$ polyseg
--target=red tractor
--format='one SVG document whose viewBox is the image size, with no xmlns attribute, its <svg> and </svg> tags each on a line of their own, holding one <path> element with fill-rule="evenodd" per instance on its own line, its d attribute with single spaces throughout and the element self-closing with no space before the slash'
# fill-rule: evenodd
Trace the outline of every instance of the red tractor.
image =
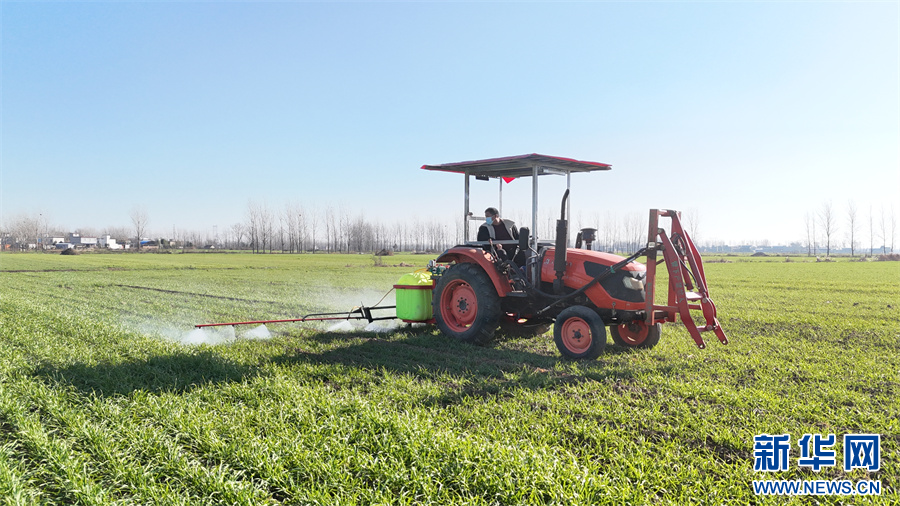
<svg viewBox="0 0 900 506">
<path fill-rule="evenodd" d="M 517 156 L 439 165 L 423 165 L 423 169 L 462 173 L 465 177 L 464 234 L 469 239 L 469 221 L 485 219 L 469 212 L 470 177 L 482 180 L 532 177 L 532 226 L 520 228 L 518 240 L 467 241 L 442 253 L 429 267 L 435 281 L 432 296 L 433 319 L 442 333 L 466 342 L 486 343 L 497 330 L 514 335 L 542 334 L 553 324 L 555 344 L 564 356 L 579 359 L 595 359 L 606 346 L 606 326 L 618 346 L 649 349 L 659 342 L 662 322 L 682 321 L 699 348 L 706 347 L 700 333 L 711 330 L 724 345 L 728 340 L 716 317 L 716 308 L 710 297 L 700 255 L 681 223 L 679 212 L 668 210 L 651 210 L 647 245 L 627 258 L 588 249 L 568 248 L 567 204 L 572 173 L 610 170 L 611 165 L 535 154 Z M 538 178 L 544 175 L 565 175 L 567 183 L 554 238 L 551 242 L 540 239 L 537 234 Z M 664 261 L 668 271 L 668 299 L 665 305 L 655 303 L 656 265 Z M 672 220 L 669 232 L 659 226 L 660 217 Z M 645 257 L 645 264 L 635 262 L 639 257 Z M 592 234 L 594 229 L 584 229 L 584 234 Z M 706 322 L 698 326 L 695 317 Z"/>
</svg>

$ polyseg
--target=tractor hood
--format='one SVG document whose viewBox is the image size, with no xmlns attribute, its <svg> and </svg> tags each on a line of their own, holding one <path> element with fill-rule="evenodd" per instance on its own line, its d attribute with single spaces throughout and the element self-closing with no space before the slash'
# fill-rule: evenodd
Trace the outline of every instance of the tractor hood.
<svg viewBox="0 0 900 506">
<path fill-rule="evenodd" d="M 592 301 L 600 307 L 606 307 L 606 301 L 618 301 L 617 309 L 636 311 L 643 309 L 645 300 L 644 283 L 646 276 L 646 268 L 642 263 L 630 262 L 599 283 L 600 286 L 594 285 L 585 292 Z M 609 267 L 626 258 L 612 254 L 587 250 L 567 249 L 566 270 L 562 280 L 565 286 L 576 290 L 588 284 L 595 278 L 607 272 Z M 554 277 L 555 248 L 548 248 L 542 256 L 541 281 L 552 284 Z"/>
<path fill-rule="evenodd" d="M 593 264 L 599 267 L 607 267 L 622 261 L 625 257 L 609 253 L 594 251 L 568 248 L 567 251 L 567 274 L 572 265 L 585 264 Z M 643 264 L 636 262 L 632 262 L 620 269 L 627 271 L 638 271 L 642 272 L 646 270 Z M 554 258 L 554 248 L 548 248 L 545 258 L 545 264 L 547 258 Z"/>
</svg>

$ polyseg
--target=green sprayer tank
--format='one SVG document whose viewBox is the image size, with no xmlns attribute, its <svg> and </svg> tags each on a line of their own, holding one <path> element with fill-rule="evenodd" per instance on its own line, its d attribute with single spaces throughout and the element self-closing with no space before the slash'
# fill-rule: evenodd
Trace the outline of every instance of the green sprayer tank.
<svg viewBox="0 0 900 506">
<path fill-rule="evenodd" d="M 432 320 L 432 292 L 434 284 L 431 273 L 426 271 L 416 271 L 402 276 L 394 286 L 396 290 L 396 304 L 397 318 L 407 322 L 428 322 Z"/>
</svg>

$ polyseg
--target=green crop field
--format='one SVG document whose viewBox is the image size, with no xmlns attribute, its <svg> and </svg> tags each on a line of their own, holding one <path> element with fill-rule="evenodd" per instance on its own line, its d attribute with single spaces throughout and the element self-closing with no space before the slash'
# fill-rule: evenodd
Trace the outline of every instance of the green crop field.
<svg viewBox="0 0 900 506">
<path fill-rule="evenodd" d="M 443 337 L 430 327 L 336 332 L 321 324 L 270 324 L 271 337 L 255 337 L 244 329 L 207 334 L 209 344 L 183 344 L 195 323 L 285 318 L 376 303 L 400 276 L 424 265 L 429 256 L 387 256 L 382 267 L 366 255 L 145 254 L 101 255 L 3 254 L 0 258 L 0 501 L 7 504 L 754 504 L 811 503 L 898 504 L 900 493 L 900 262 L 818 262 L 739 258 L 705 265 L 712 293 L 731 344 L 698 349 L 680 324 L 664 324 L 661 343 L 653 350 L 623 350 L 610 345 L 596 362 L 562 360 L 549 335 L 531 339 L 499 339 L 488 347 L 468 346 Z M 880 496 L 756 497 L 751 482 L 763 479 L 880 481 Z M 842 436 L 848 434 L 880 434 L 881 470 L 842 470 Z M 754 435 L 791 434 L 791 461 L 786 472 L 754 472 Z M 836 434 L 837 464 L 816 472 L 797 464 L 803 434 Z"/>
</svg>

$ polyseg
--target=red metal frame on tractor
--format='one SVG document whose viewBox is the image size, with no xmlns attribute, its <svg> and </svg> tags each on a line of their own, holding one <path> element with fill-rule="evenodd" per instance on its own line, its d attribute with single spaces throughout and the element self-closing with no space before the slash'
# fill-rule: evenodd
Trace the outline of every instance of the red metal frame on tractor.
<svg viewBox="0 0 900 506">
<path fill-rule="evenodd" d="M 709 291 L 701 257 L 691 238 L 684 229 L 678 211 L 651 209 L 649 220 L 648 245 L 646 257 L 647 281 L 645 289 L 646 324 L 652 325 L 658 322 L 675 322 L 679 317 L 700 349 L 707 347 L 700 333 L 712 331 L 723 344 L 727 344 L 728 340 L 717 318 L 716 307 L 709 295 Z M 665 262 L 669 273 L 667 305 L 655 304 L 656 278 L 656 267 L 659 262 Z M 691 314 L 691 310 L 700 310 L 706 323 L 704 326 L 697 326 Z M 671 235 L 658 225 L 660 217 L 671 219 Z M 664 259 L 657 261 L 660 250 Z"/>
</svg>

